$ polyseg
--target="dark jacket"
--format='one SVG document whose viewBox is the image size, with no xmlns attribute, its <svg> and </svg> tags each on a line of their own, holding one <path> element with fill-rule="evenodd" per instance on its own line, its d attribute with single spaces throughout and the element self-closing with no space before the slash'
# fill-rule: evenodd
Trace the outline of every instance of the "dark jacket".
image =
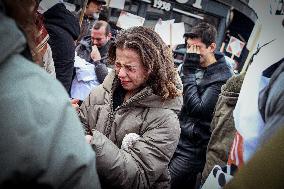
<svg viewBox="0 0 284 189">
<path fill-rule="evenodd" d="M 50 44 L 52 51 L 52 57 L 53 57 L 56 74 L 57 79 L 64 85 L 65 89 L 69 92 L 71 85 L 74 66 L 75 46 L 74 42 L 78 37 L 80 33 L 79 21 L 72 13 L 65 8 L 64 4 L 59 3 L 52 7 L 44 13 L 44 22 L 47 30 L 50 36 L 48 43 Z"/>
<path fill-rule="evenodd" d="M 25 48 L 26 42 L 23 34 L 11 19 L 6 18 L 0 13 L 0 20 L 1 24 L 0 31 L 0 85 L 1 91 L 0 98 L 1 102 L 0 107 L 0 131 L 1 135 L 0 142 L 0 152 L 1 156 L 0 167 L 0 188 L 74 188 L 78 189 L 93 188 L 100 188 L 98 177 L 96 171 L 96 160 L 95 154 L 91 147 L 85 143 L 82 127 L 73 107 L 71 105 L 67 94 L 61 84 L 53 78 L 36 64 L 31 62 L 20 54 Z"/>
<path fill-rule="evenodd" d="M 107 67 L 109 67 L 107 63 L 107 56 L 108 50 L 112 42 L 110 39 L 103 47 L 98 48 L 99 51 L 101 56 L 101 60 L 97 61 L 94 62 L 91 58 L 92 46 L 91 37 L 90 35 L 88 36 L 83 37 L 76 48 L 77 55 L 85 60 L 90 63 L 91 63 L 95 65 L 95 70 L 97 78 L 100 84 L 102 83 L 108 73 L 108 71 Z"/>
<path fill-rule="evenodd" d="M 187 54 L 185 60 L 182 71 L 183 73 L 182 79 L 183 85 L 184 101 L 182 110 L 180 116 L 181 134 L 179 142 L 176 153 L 182 156 L 195 159 L 197 154 L 193 153 L 192 149 L 201 149 L 198 160 L 199 161 L 205 161 L 205 155 L 206 147 L 211 135 L 210 129 L 210 125 L 213 115 L 214 108 L 221 90 L 221 86 L 226 83 L 226 82 L 233 74 L 227 64 L 223 55 L 219 53 L 215 53 L 215 55 L 217 62 L 208 66 L 207 68 L 198 71 L 196 67 L 187 66 L 192 64 L 190 54 Z M 200 72 L 203 72 L 203 77 L 199 77 Z"/>
<path fill-rule="evenodd" d="M 233 115 L 233 111 L 237 102 L 239 94 L 242 84 L 244 78 L 244 74 L 239 75 L 231 77 L 226 83 L 226 84 L 222 86 L 221 93 L 218 100 L 215 108 L 214 115 L 213 119 L 211 123 L 211 128 L 212 134 L 209 142 L 207 147 L 206 158 L 206 163 L 203 170 L 201 184 L 203 184 L 210 173 L 212 169 L 215 165 L 225 166 L 227 163 L 230 150 L 231 146 L 233 142 L 236 130 L 235 127 Z"/>
<path fill-rule="evenodd" d="M 187 74 L 182 77 L 184 98 L 184 102 L 182 110 L 180 116 L 180 120 L 182 132 L 181 137 L 180 143 L 182 148 L 187 146 L 188 142 L 196 145 L 200 144 L 207 145 L 209 139 L 211 134 L 210 129 L 210 124 L 213 117 L 213 112 L 219 95 L 221 91 L 221 86 L 233 75 L 232 72 L 226 63 L 223 54 L 215 54 L 217 62 L 213 64 L 202 70 L 204 75 L 198 82 L 196 79 L 196 73 L 197 73 L 195 68 L 189 68 L 193 70 L 189 72 L 187 67 L 183 66 L 183 73 L 188 72 Z M 189 60 L 186 56 L 185 64 L 190 64 Z"/>
</svg>

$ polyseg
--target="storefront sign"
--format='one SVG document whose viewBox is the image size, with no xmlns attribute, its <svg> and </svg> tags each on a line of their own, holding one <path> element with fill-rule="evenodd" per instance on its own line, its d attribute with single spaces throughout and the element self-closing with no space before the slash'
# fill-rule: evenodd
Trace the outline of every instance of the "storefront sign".
<svg viewBox="0 0 284 189">
<path fill-rule="evenodd" d="M 154 2 L 153 7 L 168 11 L 170 11 L 171 7 L 171 3 L 166 2 L 161 0 L 154 0 Z"/>
</svg>

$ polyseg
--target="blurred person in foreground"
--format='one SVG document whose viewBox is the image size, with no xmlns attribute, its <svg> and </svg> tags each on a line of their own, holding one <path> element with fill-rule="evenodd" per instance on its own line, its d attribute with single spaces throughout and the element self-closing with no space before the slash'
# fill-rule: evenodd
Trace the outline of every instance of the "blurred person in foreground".
<svg viewBox="0 0 284 189">
<path fill-rule="evenodd" d="M 0 78 L 1 98 L 0 112 L 1 116 L 0 121 L 1 128 L 0 151 L 1 157 L 0 188 L 19 188 L 17 187 L 29 188 L 100 188 L 98 177 L 96 171 L 96 165 L 95 154 L 91 148 L 85 141 L 82 128 L 74 110 L 71 105 L 67 94 L 62 86 L 47 73 L 32 61 L 30 51 L 30 47 L 33 51 L 36 47 L 30 42 L 32 36 L 21 31 L 37 32 L 31 12 L 33 6 L 34 0 L 16 0 L 14 1 L 4 0 L 0 2 L 0 50 L 1 54 L 0 59 Z M 29 44 L 27 47 L 26 40 L 28 40 Z M 28 38 L 25 38 L 25 33 Z"/>
<path fill-rule="evenodd" d="M 216 48 L 216 40 L 217 32 L 215 27 L 208 23 L 202 22 L 193 27 L 190 32 L 185 34 L 187 45 L 187 51 L 184 62 L 181 69 L 181 77 L 183 85 L 183 106 L 179 117 L 180 119 L 181 133 L 178 145 L 173 157 L 169 165 L 169 168 L 171 176 L 171 185 L 173 189 L 191 188 L 195 188 L 197 174 L 203 170 L 206 158 L 206 148 L 211 135 L 210 128 L 210 124 L 213 117 L 213 112 L 221 90 L 221 86 L 231 77 L 233 73 L 226 62 L 223 54 L 215 52 Z"/>
<path fill-rule="evenodd" d="M 254 88 L 249 91 L 246 90 L 242 97 L 247 99 L 247 93 L 257 93 L 256 106 L 255 112 L 250 112 L 249 117 L 239 116 L 245 120 L 240 127 L 236 128 L 238 132 L 238 143 L 234 142 L 230 154 L 228 163 L 234 164 L 239 167 L 239 171 L 232 180 L 225 188 L 275 188 L 283 188 L 283 170 L 284 166 L 283 155 L 283 146 L 284 142 L 283 138 L 284 130 L 284 90 L 283 86 L 284 78 L 284 58 L 282 58 L 275 63 L 271 64 L 267 68 L 265 65 L 265 70 L 259 70 L 257 74 L 254 66 L 259 66 L 261 62 L 253 63 L 249 68 L 245 79 L 248 88 L 252 86 L 250 82 L 252 78 L 256 78 L 257 84 Z M 249 128 L 253 127 L 253 129 L 249 129 L 243 130 L 249 125 L 243 123 L 250 123 Z M 239 101 L 240 105 L 241 106 L 245 107 L 244 101 Z M 250 138 L 244 134 L 250 133 Z"/>
<path fill-rule="evenodd" d="M 180 130 L 178 118 L 177 114 L 180 110 L 182 105 L 182 97 L 181 90 L 177 89 L 180 84 L 176 70 L 174 68 L 173 58 L 170 50 L 162 40 L 159 35 L 149 28 L 141 27 L 135 27 L 124 31 L 118 35 L 114 43 L 110 47 L 108 57 L 109 63 L 114 65 L 114 70 L 107 76 L 102 85 L 94 89 L 80 107 L 79 114 L 81 121 L 85 127 L 86 139 L 90 142 L 97 154 L 97 163 L 98 173 L 102 184 L 102 188 L 122 188 L 126 189 L 143 188 L 170 188 L 170 177 L 167 166 L 174 152 L 178 141 Z"/>
</svg>

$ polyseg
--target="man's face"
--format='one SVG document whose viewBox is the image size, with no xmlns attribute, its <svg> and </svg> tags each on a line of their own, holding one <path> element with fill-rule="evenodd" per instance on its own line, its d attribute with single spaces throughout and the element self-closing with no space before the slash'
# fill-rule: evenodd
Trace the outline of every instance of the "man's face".
<svg viewBox="0 0 284 189">
<path fill-rule="evenodd" d="M 85 11 L 85 15 L 91 17 L 92 17 L 97 14 L 98 16 L 99 14 L 99 12 L 100 14 L 103 9 L 102 4 L 103 3 L 95 2 L 90 2 L 87 6 Z"/>
<path fill-rule="evenodd" d="M 196 46 L 196 49 L 198 49 L 200 53 L 200 64 L 202 65 L 204 64 L 206 60 L 206 56 L 208 56 L 208 55 L 213 53 L 215 49 L 211 45 L 207 47 L 206 46 L 201 40 L 200 38 L 188 38 L 187 41 L 187 48 L 190 48 L 192 46 Z"/>
<path fill-rule="evenodd" d="M 92 41 L 93 45 L 95 45 L 100 48 L 101 47 L 105 45 L 110 38 L 110 35 L 106 35 L 105 30 L 104 26 L 103 28 L 102 26 L 101 28 L 97 30 L 98 29 L 92 29 L 91 36 Z"/>
</svg>

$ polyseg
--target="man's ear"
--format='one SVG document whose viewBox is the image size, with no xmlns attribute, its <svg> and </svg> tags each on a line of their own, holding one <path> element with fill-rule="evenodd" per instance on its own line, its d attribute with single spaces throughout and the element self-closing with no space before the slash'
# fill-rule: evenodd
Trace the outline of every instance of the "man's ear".
<svg viewBox="0 0 284 189">
<path fill-rule="evenodd" d="M 210 43 L 212 44 L 208 47 L 210 51 L 210 52 L 214 52 L 216 49 L 216 45 L 217 47 L 216 43 Z"/>
</svg>

